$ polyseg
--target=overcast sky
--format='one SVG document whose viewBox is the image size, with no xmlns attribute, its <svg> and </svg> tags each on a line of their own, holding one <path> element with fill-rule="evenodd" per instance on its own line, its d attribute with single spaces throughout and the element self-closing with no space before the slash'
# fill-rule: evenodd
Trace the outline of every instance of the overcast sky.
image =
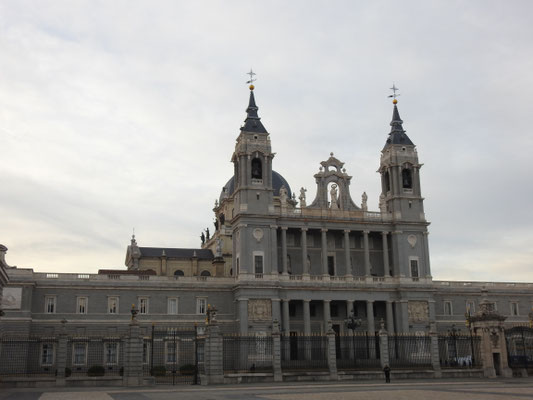
<svg viewBox="0 0 533 400">
<path fill-rule="evenodd" d="M 233 172 L 230 160 L 248 100 L 246 73 L 252 66 L 258 77 L 255 93 L 261 119 L 271 135 L 275 169 L 286 178 L 294 191 L 305 185 L 310 200 L 316 192 L 314 177 L 320 162 L 334 152 L 352 176 L 351 193 L 357 204 L 366 190 L 370 209 L 377 210 L 380 191 L 379 156 L 390 129 L 392 105 L 388 97 L 393 81 L 400 88 L 399 109 L 407 133 L 418 148 L 426 216 L 429 221 L 432 272 L 434 279 L 515 281 L 533 281 L 533 228 L 531 160 L 533 145 L 531 98 L 533 92 L 532 1 L 188 1 L 44 1 L 0 0 L 0 242 L 8 247 L 8 264 L 54 272 L 95 272 L 100 268 L 122 268 L 133 226 L 140 246 L 199 247 L 201 230 L 212 226 L 214 201 Z"/>
</svg>

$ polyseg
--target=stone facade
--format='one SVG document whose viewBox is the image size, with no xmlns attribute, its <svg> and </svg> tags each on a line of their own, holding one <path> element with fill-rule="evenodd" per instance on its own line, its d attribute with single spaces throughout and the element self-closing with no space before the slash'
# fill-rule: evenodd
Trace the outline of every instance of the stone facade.
<svg viewBox="0 0 533 400">
<path fill-rule="evenodd" d="M 396 103 L 393 110 L 391 130 L 381 151 L 379 172 L 382 188 L 378 211 L 369 211 L 366 193 L 361 194 L 361 204 L 357 205 L 350 192 L 351 177 L 344 164 L 332 153 L 321 163 L 315 176 L 318 191 L 314 200 L 306 199 L 307 188 L 300 188 L 298 198 L 284 178 L 273 170 L 274 154 L 270 136 L 260 120 L 252 89 L 246 119 L 238 136 L 233 155 L 234 174 L 225 185 L 214 207 L 216 226 L 212 236 L 205 234 L 201 248 L 191 249 L 141 247 L 133 236 L 126 252 L 126 270 L 102 271 L 98 274 L 36 273 L 32 269 L 7 268 L 4 258 L 5 250 L 0 250 L 0 285 L 5 286 L 9 275 L 10 281 L 3 304 L 2 330 L 12 334 L 56 334 L 63 324 L 67 332 L 80 335 L 101 334 L 127 334 L 130 330 L 132 304 L 139 311 L 137 328 L 142 336 L 148 334 L 152 324 L 190 326 L 204 323 L 209 304 L 217 307 L 219 332 L 270 334 L 279 324 L 281 333 L 347 333 L 346 319 L 352 315 L 363 320 L 359 329 L 374 334 L 382 324 L 387 332 L 414 332 L 445 331 L 453 325 L 464 325 L 466 312 L 476 312 L 483 294 L 505 317 L 508 325 L 526 322 L 533 303 L 533 283 L 452 282 L 432 281 L 427 228 L 421 185 L 421 168 L 416 147 L 404 131 Z"/>
</svg>

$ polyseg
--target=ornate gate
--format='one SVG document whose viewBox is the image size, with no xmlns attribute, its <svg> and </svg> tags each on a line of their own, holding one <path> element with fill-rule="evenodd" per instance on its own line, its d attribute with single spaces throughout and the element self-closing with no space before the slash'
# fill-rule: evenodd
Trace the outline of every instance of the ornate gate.
<svg viewBox="0 0 533 400">
<path fill-rule="evenodd" d="M 531 328 L 521 326 L 512 328 L 505 331 L 505 335 L 507 347 L 509 367 L 514 368 L 533 368 L 533 329 Z"/>
</svg>

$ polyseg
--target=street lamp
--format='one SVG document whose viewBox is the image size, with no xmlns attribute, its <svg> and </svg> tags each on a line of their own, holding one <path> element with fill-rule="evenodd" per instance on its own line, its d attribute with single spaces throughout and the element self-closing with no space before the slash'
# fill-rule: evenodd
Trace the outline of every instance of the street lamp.
<svg viewBox="0 0 533 400">
<path fill-rule="evenodd" d="M 455 324 L 452 324 L 452 327 L 448 331 L 449 336 L 452 338 L 454 346 L 453 345 L 454 352 L 453 357 L 454 355 L 453 361 L 456 365 L 458 364 L 457 345 L 457 336 L 460 331 L 461 330 L 456 329 Z"/>
<path fill-rule="evenodd" d="M 362 320 L 360 318 L 356 318 L 354 309 L 353 311 L 352 309 L 352 313 L 345 321 L 346 327 L 351 330 L 352 330 L 352 340 L 354 355 L 354 362 L 355 364 L 356 356 L 355 333 L 355 330 L 362 324 Z M 367 351 L 368 349 L 368 342 L 367 344 Z"/>
</svg>

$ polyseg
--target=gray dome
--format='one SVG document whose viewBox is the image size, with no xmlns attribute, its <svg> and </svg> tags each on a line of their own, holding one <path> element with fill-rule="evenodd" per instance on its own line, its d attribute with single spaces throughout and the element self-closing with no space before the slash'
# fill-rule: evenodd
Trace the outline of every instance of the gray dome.
<svg viewBox="0 0 533 400">
<path fill-rule="evenodd" d="M 291 188 L 285 178 L 275 171 L 272 171 L 272 180 L 274 192 L 273 195 L 275 196 L 279 196 L 279 190 L 283 185 L 287 189 L 289 198 L 293 197 L 292 196 Z M 231 177 L 225 185 L 220 195 L 219 202 L 224 198 L 224 189 L 225 187 L 227 196 L 231 196 L 235 189 L 234 181 L 234 177 Z"/>
</svg>

